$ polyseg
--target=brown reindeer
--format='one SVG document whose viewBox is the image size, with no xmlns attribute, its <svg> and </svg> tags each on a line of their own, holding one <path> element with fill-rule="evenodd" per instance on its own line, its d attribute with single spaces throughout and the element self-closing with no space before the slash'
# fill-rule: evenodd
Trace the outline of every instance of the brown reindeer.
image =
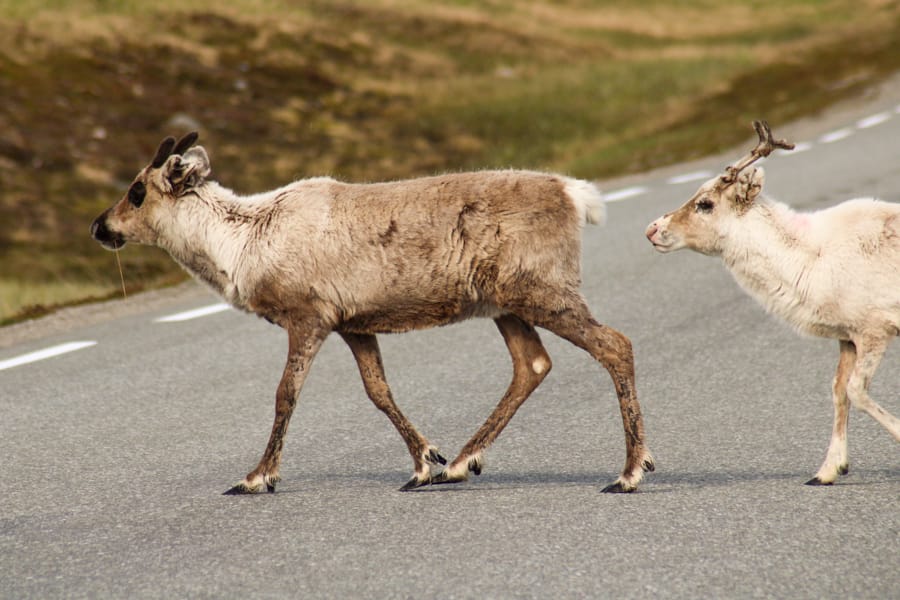
<svg viewBox="0 0 900 600">
<path fill-rule="evenodd" d="M 289 344 L 287 363 L 276 394 L 275 418 L 269 442 L 257 467 L 226 494 L 273 491 L 279 476 L 283 440 L 297 398 L 315 355 L 329 333 L 336 330 L 354 354 L 368 396 L 389 418 L 403 438 L 414 461 L 414 474 L 402 491 L 428 484 L 460 482 L 482 470 L 482 454 L 551 369 L 551 361 L 534 327 L 546 328 L 590 353 L 610 373 L 618 396 L 625 431 L 626 461 L 622 475 L 603 491 L 628 492 L 635 490 L 645 470 L 653 470 L 653 460 L 645 444 L 642 417 L 635 390 L 632 348 L 628 337 L 594 320 L 580 291 L 580 239 L 583 223 L 601 221 L 605 214 L 599 191 L 590 183 L 550 174 L 518 171 L 485 171 L 373 184 L 347 184 L 328 178 L 305 179 L 266 193 L 242 198 L 207 178 L 211 169 L 206 151 L 195 144 L 196 132 L 179 139 L 164 139 L 151 163 L 138 174 L 125 196 L 93 222 L 91 235 L 107 249 L 119 249 L 128 242 L 156 245 L 239 309 L 264 317 L 288 331 Z M 505 341 L 513 361 L 513 381 L 491 415 L 445 470 L 446 460 L 397 408 L 387 383 L 375 334 L 439 326 L 478 316 L 493 318 Z"/>
</svg>

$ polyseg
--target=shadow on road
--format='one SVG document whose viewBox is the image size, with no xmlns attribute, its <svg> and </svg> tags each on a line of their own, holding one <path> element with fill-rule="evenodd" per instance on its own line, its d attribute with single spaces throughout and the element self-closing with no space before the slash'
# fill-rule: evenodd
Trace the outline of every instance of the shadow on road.
<svg viewBox="0 0 900 600">
<path fill-rule="evenodd" d="M 585 473 L 529 471 L 517 472 L 487 473 L 481 476 L 472 476 L 469 481 L 456 484 L 424 486 L 410 491 L 414 493 L 485 492 L 500 490 L 553 487 L 590 487 L 599 490 L 616 479 L 617 473 Z M 695 489 L 699 487 L 724 487 L 749 483 L 784 482 L 801 486 L 810 478 L 809 470 L 800 469 L 788 472 L 730 471 L 690 471 L 649 473 L 639 487 L 638 493 L 673 493 L 683 489 Z M 365 474 L 337 474 L 298 478 L 311 484 L 339 483 L 350 486 L 366 482 L 397 488 L 407 479 L 404 471 L 385 471 Z M 868 469 L 841 477 L 832 487 L 864 487 L 900 481 L 900 469 Z M 295 491 L 303 491 L 303 484 L 296 488 L 290 486 Z M 291 489 L 280 488 L 279 492 L 290 493 Z"/>
</svg>

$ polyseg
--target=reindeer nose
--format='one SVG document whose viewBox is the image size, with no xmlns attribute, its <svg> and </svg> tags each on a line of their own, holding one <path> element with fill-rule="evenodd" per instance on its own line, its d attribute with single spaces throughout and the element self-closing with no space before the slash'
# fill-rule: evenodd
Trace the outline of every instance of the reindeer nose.
<svg viewBox="0 0 900 600">
<path fill-rule="evenodd" d="M 652 241 L 653 236 L 657 233 L 659 229 L 655 221 L 649 225 L 646 230 L 645 234 L 648 240 Z"/>
<path fill-rule="evenodd" d="M 90 231 L 92 238 L 97 239 L 97 233 L 101 226 L 100 221 L 99 217 L 94 220 L 90 228 Z"/>
</svg>

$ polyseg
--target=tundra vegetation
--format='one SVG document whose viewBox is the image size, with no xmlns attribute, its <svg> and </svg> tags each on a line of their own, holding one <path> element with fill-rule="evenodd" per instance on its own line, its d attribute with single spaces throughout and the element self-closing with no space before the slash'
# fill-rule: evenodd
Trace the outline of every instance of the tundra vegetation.
<svg viewBox="0 0 900 600">
<path fill-rule="evenodd" d="M 363 0 L 293 2 L 240 0 L 231 3 L 118 0 L 0 0 L 0 305 L 0 322 L 38 315 L 59 304 L 120 294 L 115 257 L 99 251 L 83 233 L 95 214 L 125 192 L 134 171 L 163 136 L 198 128 L 231 186 L 240 191 L 267 189 L 299 177 L 328 174 L 347 181 L 378 181 L 469 169 L 518 167 L 554 171 L 592 179 L 648 168 L 721 150 L 741 141 L 743 123 L 762 115 L 779 122 L 813 112 L 864 91 L 900 67 L 900 4 L 881 0 L 762 0 L 749 4 L 700 1 L 623 3 L 616 2 L 499 0 L 485 1 Z M 129 291 L 181 281 L 185 275 L 159 250 L 141 247 L 122 258 Z"/>
</svg>

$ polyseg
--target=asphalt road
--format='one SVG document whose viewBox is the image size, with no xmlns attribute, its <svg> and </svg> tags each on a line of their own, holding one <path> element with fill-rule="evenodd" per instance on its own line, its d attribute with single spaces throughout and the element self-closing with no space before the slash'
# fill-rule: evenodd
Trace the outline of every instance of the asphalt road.
<svg viewBox="0 0 900 600">
<path fill-rule="evenodd" d="M 543 336 L 555 368 L 489 451 L 484 474 L 464 484 L 398 493 L 412 466 L 398 433 L 365 397 L 351 354 L 336 335 L 330 338 L 316 360 L 291 423 L 278 493 L 245 498 L 220 495 L 257 463 L 271 427 L 274 393 L 286 353 L 286 336 L 262 320 L 228 310 L 185 321 L 156 322 L 156 318 L 218 302 L 204 292 L 122 313 L 111 303 L 85 327 L 71 316 L 65 326 L 12 343 L 12 328 L 0 332 L 0 419 L 0 598 L 264 597 L 389 598 L 666 597 L 897 598 L 900 594 L 900 446 L 871 419 L 854 411 L 850 427 L 850 473 L 832 487 L 804 487 L 824 457 L 831 426 L 830 382 L 838 356 L 836 342 L 798 337 L 743 295 L 717 260 L 692 254 L 656 255 L 642 233 L 649 221 L 686 201 L 701 181 L 683 181 L 699 171 L 717 172 L 743 149 L 721 157 L 603 184 L 612 196 L 607 227 L 585 229 L 584 290 L 597 317 L 632 337 L 637 359 L 638 389 L 657 466 L 634 495 L 601 495 L 600 489 L 615 479 L 624 461 L 624 440 L 611 380 L 587 355 L 544 331 Z M 498 401 L 511 374 L 507 352 L 492 323 L 481 320 L 441 329 L 380 338 L 397 404 L 448 457 L 457 452 Z M 775 134 L 810 144 L 807 150 L 766 160 L 768 194 L 810 210 L 863 194 L 900 202 L 900 98 L 884 93 L 812 120 L 774 127 Z M 898 347 L 890 349 L 872 388 L 873 398 L 900 415 Z M 10 361 L 28 353 L 80 340 L 94 344 L 54 357 L 13 367 Z"/>
</svg>

